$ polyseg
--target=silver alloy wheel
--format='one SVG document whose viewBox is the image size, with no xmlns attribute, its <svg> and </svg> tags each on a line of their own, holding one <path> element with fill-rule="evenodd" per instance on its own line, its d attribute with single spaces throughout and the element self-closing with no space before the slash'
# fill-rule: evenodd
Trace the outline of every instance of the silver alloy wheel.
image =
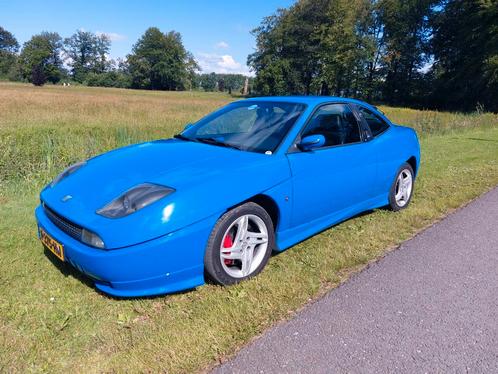
<svg viewBox="0 0 498 374">
<path fill-rule="evenodd" d="M 268 232 L 265 222 L 259 217 L 252 214 L 248 214 L 240 217 L 231 224 L 226 231 L 223 236 L 220 247 L 220 260 L 223 268 L 228 275 L 235 278 L 242 278 L 251 274 L 257 269 L 264 259 L 268 246 Z"/>
<path fill-rule="evenodd" d="M 412 191 L 413 185 L 413 177 L 411 171 L 408 169 L 403 169 L 400 173 L 397 179 L 395 189 L 395 199 L 396 203 L 400 208 L 406 205 L 410 199 Z"/>
</svg>

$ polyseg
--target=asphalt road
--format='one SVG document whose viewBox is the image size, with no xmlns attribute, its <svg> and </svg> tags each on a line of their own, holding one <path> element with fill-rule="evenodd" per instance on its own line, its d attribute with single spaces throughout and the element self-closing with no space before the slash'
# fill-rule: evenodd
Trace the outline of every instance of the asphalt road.
<svg viewBox="0 0 498 374">
<path fill-rule="evenodd" d="M 292 320 L 278 325 L 240 351 L 236 357 L 215 369 L 215 373 L 381 373 L 389 372 L 418 373 L 435 372 L 466 373 L 498 373 L 498 187 L 405 243 L 384 258 L 353 277 L 347 282 L 297 314 Z"/>
</svg>

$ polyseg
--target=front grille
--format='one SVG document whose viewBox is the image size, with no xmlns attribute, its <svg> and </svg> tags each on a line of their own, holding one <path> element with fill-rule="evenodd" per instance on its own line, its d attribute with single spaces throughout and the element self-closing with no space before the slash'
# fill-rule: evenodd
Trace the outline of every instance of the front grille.
<svg viewBox="0 0 498 374">
<path fill-rule="evenodd" d="M 44 203 L 42 203 L 43 208 L 46 215 L 55 226 L 56 226 L 68 235 L 80 241 L 81 241 L 82 237 L 82 227 L 79 226 L 68 220 L 62 216 L 55 212 Z"/>
</svg>

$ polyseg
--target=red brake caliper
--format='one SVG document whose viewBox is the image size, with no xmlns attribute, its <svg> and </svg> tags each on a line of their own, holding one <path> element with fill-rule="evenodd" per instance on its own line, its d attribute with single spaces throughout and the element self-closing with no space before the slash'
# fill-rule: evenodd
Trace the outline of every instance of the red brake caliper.
<svg viewBox="0 0 498 374">
<path fill-rule="evenodd" d="M 229 233 L 224 237 L 223 244 L 223 248 L 231 248 L 233 244 L 233 240 L 231 235 Z M 235 260 L 229 259 L 224 259 L 225 266 L 226 265 L 233 265 L 234 261 Z M 223 251 L 225 252 L 223 253 L 230 254 L 229 250 L 228 252 Z"/>
</svg>

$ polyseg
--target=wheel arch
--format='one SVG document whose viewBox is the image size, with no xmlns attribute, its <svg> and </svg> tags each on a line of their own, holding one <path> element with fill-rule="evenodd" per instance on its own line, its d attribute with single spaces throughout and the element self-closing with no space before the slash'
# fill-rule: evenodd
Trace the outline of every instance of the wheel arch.
<svg viewBox="0 0 498 374">
<path fill-rule="evenodd" d="M 254 196 L 248 200 L 255 203 L 259 205 L 266 210 L 272 220 L 273 226 L 275 233 L 277 230 L 277 226 L 279 222 L 280 214 L 280 210 L 275 200 L 269 196 L 264 194 L 259 194 Z"/>
<path fill-rule="evenodd" d="M 238 206 L 242 205 L 246 203 L 251 202 L 255 203 L 261 206 L 267 212 L 271 219 L 273 224 L 274 232 L 276 232 L 280 219 L 280 209 L 278 205 L 275 200 L 271 197 L 265 194 L 257 194 L 237 204 L 226 209 L 226 213 L 227 212 Z"/>
<path fill-rule="evenodd" d="M 406 162 L 411 166 L 415 175 L 417 175 L 418 170 L 417 169 L 417 160 L 415 156 L 411 156 Z"/>
</svg>

